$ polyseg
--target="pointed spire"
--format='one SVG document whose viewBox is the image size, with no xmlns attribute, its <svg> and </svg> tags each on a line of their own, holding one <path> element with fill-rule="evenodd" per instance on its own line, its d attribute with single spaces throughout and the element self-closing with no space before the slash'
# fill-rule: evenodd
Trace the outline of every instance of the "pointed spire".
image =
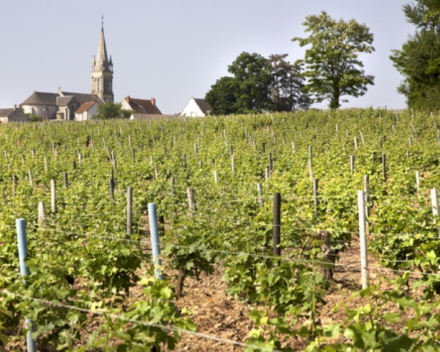
<svg viewBox="0 0 440 352">
<path fill-rule="evenodd" d="M 107 71 L 109 70 L 109 65 L 104 34 L 103 23 L 102 21 L 102 26 L 99 45 L 98 48 L 97 56 L 96 57 L 97 61 L 97 65 L 96 70 L 100 70 Z"/>
</svg>

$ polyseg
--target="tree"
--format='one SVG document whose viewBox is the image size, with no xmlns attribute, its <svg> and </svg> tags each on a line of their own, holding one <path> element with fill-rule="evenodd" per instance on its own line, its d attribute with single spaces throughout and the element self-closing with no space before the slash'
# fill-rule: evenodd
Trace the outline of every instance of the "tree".
<svg viewBox="0 0 440 352">
<path fill-rule="evenodd" d="M 365 75 L 362 62 L 357 58 L 360 53 L 370 53 L 376 49 L 372 46 L 373 36 L 365 24 L 359 24 L 353 19 L 346 22 L 341 19 L 337 21 L 331 18 L 325 11 L 318 16 L 314 15 L 308 16 L 303 24 L 306 28 L 305 32 L 310 32 L 310 36 L 306 38 L 295 37 L 291 41 L 298 41 L 301 47 L 311 45 L 306 51 L 304 60 L 298 60 L 297 64 L 306 63 L 306 70 L 302 75 L 308 79 L 305 90 L 313 95 L 314 101 L 319 102 L 330 99 L 330 108 L 340 108 L 341 97 L 347 95 L 357 97 L 364 95 L 369 84 L 374 85 L 374 76 Z M 347 102 L 346 98 L 341 102 Z"/>
<path fill-rule="evenodd" d="M 95 115 L 94 119 L 106 119 L 119 118 L 126 119 L 130 118 L 132 111 L 127 110 L 123 110 L 120 103 L 108 102 L 98 106 L 98 113 L 99 114 Z"/>
<path fill-rule="evenodd" d="M 301 75 L 301 64 L 292 64 L 284 60 L 289 54 L 275 55 L 270 55 L 268 60 L 272 67 L 272 74 L 274 79 L 271 91 L 271 98 L 275 106 L 275 111 L 293 111 L 299 109 L 308 109 L 310 105 L 310 99 L 304 91 L 304 79 Z"/>
<path fill-rule="evenodd" d="M 268 60 L 259 54 L 243 52 L 237 58 L 228 68 L 228 72 L 232 74 L 235 80 L 234 93 L 237 101 L 235 105 L 238 113 L 270 111 L 273 109 L 273 103 L 270 98 L 271 88 L 273 82 L 272 67 Z"/>
<path fill-rule="evenodd" d="M 440 2 L 437 0 L 417 0 L 415 5 L 404 5 L 403 10 L 408 22 L 414 24 L 417 29 L 415 34 L 409 38 L 407 42 L 403 44 L 401 50 L 392 50 L 392 54 L 390 58 L 393 62 L 394 67 L 406 78 L 398 88 L 398 92 L 406 96 L 408 107 L 423 110 L 431 111 L 440 108 L 440 37 L 439 33 L 440 19 Z"/>
<path fill-rule="evenodd" d="M 237 112 L 237 100 L 235 94 L 237 88 L 236 82 L 234 78 L 225 76 L 218 79 L 214 85 L 212 85 L 210 91 L 206 93 L 205 100 L 211 105 L 212 109 L 211 113 L 215 115 L 224 115 L 233 114 Z"/>
</svg>

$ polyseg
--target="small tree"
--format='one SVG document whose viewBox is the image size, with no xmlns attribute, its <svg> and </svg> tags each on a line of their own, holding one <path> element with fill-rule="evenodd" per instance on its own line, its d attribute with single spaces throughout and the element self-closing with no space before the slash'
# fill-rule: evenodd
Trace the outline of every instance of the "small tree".
<svg viewBox="0 0 440 352">
<path fill-rule="evenodd" d="M 119 103 L 108 102 L 98 106 L 98 114 L 93 118 L 98 119 L 110 119 L 117 118 L 126 119 L 130 118 L 132 111 L 124 110 L 121 108 L 121 104 Z"/>
<path fill-rule="evenodd" d="M 330 108 L 339 108 L 342 96 L 348 95 L 356 97 L 366 94 L 368 84 L 373 84 L 374 77 L 366 74 L 362 71 L 363 63 L 357 58 L 360 53 L 370 53 L 375 50 L 372 44 L 373 36 L 366 25 L 357 23 L 354 19 L 346 22 L 341 19 L 335 22 L 325 11 L 318 16 L 314 15 L 308 16 L 303 24 L 306 32 L 310 32 L 310 36 L 306 38 L 295 37 L 291 41 L 298 41 L 300 46 L 312 45 L 306 50 L 305 59 L 296 63 L 306 63 L 306 70 L 302 75 L 309 79 L 304 89 L 313 95 L 315 101 L 319 102 L 330 99 Z"/>
</svg>

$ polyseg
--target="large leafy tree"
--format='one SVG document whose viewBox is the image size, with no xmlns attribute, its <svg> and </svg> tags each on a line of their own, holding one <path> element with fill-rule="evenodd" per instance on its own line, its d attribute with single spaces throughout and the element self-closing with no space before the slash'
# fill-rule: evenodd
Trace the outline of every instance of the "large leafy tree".
<svg viewBox="0 0 440 352">
<path fill-rule="evenodd" d="M 346 22 L 341 19 L 337 21 L 331 18 L 325 11 L 318 15 L 308 16 L 303 24 L 306 28 L 305 31 L 311 34 L 305 38 L 294 37 L 291 41 L 298 41 L 300 46 L 312 45 L 306 50 L 304 60 L 299 60 L 298 63 L 305 63 L 306 67 L 303 76 L 309 79 L 304 89 L 313 95 L 314 101 L 321 102 L 328 99 L 330 103 L 330 108 L 339 108 L 341 101 L 346 103 L 346 99 L 342 100 L 342 96 L 350 96 L 359 97 L 366 93 L 368 85 L 374 84 L 374 77 L 370 75 L 365 75 L 362 62 L 358 59 L 358 55 L 364 53 L 370 53 L 375 50 L 372 45 L 373 35 L 365 24 L 360 24 L 353 19 Z"/>
<path fill-rule="evenodd" d="M 235 95 L 237 100 L 236 105 L 238 113 L 257 112 L 268 111 L 272 110 L 273 104 L 270 98 L 271 87 L 273 82 L 272 67 L 268 60 L 259 54 L 243 52 L 237 58 L 228 68 L 228 72 L 233 75 L 236 85 Z"/>
<path fill-rule="evenodd" d="M 286 61 L 287 54 L 279 55 L 271 55 L 268 60 L 259 54 L 243 52 L 237 58 L 227 69 L 233 76 L 226 76 L 219 79 L 206 94 L 205 99 L 212 107 L 212 113 L 217 115 L 226 114 L 271 111 L 290 111 L 298 109 L 308 109 L 310 101 L 307 95 L 303 90 L 304 84 L 304 79 L 301 75 L 301 64 L 292 64 Z"/>
<path fill-rule="evenodd" d="M 404 5 L 403 10 L 408 22 L 414 24 L 417 29 L 415 34 L 409 38 L 407 42 L 403 44 L 401 50 L 393 50 L 390 58 L 397 69 L 405 78 L 401 85 L 398 87 L 398 91 L 406 96 L 408 107 L 423 110 L 434 110 L 440 108 L 440 37 L 439 33 L 440 25 L 440 1 L 436 0 L 419 0 L 413 5 Z"/>
<path fill-rule="evenodd" d="M 212 85 L 210 91 L 206 94 L 205 99 L 212 107 L 212 113 L 216 115 L 225 115 L 232 114 L 237 112 L 237 100 L 235 94 L 237 90 L 237 85 L 235 79 L 232 77 L 225 76 L 218 79 L 214 85 Z"/>
<path fill-rule="evenodd" d="M 287 54 L 276 54 L 269 56 L 269 62 L 272 66 L 272 72 L 274 79 L 271 91 L 271 98 L 275 106 L 275 111 L 293 111 L 299 109 L 308 109 L 310 105 L 310 100 L 308 96 L 304 91 L 304 79 L 301 75 L 301 64 L 292 64 L 284 59 L 289 55 Z"/>
</svg>

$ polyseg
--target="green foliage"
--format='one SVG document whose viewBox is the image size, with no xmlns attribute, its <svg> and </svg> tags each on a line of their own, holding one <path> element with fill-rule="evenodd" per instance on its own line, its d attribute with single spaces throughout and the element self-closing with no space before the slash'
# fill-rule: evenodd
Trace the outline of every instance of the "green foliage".
<svg viewBox="0 0 440 352">
<path fill-rule="evenodd" d="M 129 110 L 125 110 L 121 108 L 121 103 L 118 103 L 108 102 L 98 106 L 98 114 L 94 116 L 94 119 L 100 120 L 111 119 L 120 118 L 125 119 L 129 119 L 132 113 L 133 112 Z"/>
<path fill-rule="evenodd" d="M 300 46 L 312 45 L 306 51 L 304 60 L 299 60 L 298 63 L 305 63 L 306 69 L 302 75 L 308 79 L 305 90 L 313 95 L 314 101 L 321 102 L 328 99 L 330 108 L 340 108 L 340 101 L 347 102 L 341 98 L 347 95 L 357 97 L 364 95 L 367 90 L 367 85 L 373 84 L 374 76 L 366 75 L 362 69 L 363 63 L 358 59 L 358 55 L 364 53 L 370 53 L 375 50 L 372 44 L 373 36 L 365 24 L 359 24 L 353 18 L 347 22 L 341 19 L 337 21 L 331 18 L 325 11 L 318 15 L 308 16 L 303 24 L 306 32 L 310 32 L 310 36 L 306 38 L 295 37 L 291 41 L 298 41 Z"/>
<path fill-rule="evenodd" d="M 37 115 L 29 114 L 25 114 L 27 115 L 29 120 L 27 121 L 32 122 L 40 122 L 42 121 L 42 117 Z"/>
<path fill-rule="evenodd" d="M 288 54 L 284 54 L 282 55 L 273 55 L 269 56 L 269 61 L 272 66 L 272 73 L 274 77 L 274 81 L 271 93 L 271 98 L 276 107 L 274 110 L 281 112 L 282 111 L 294 111 L 299 109 L 304 110 L 308 109 L 310 105 L 310 100 L 304 91 L 304 79 L 301 75 L 302 67 L 299 63 L 292 64 L 284 60 Z"/>
<path fill-rule="evenodd" d="M 0 170 L 0 345 L 23 342 L 22 319 L 29 316 L 35 323 L 34 336 L 40 349 L 124 351 L 148 350 L 158 346 L 181 350 L 177 344 L 184 330 L 195 331 L 187 309 L 176 309 L 177 280 L 171 275 L 182 273 L 202 281 L 214 271 L 221 271 L 231 298 L 247 302 L 254 326 L 246 340 L 246 351 L 272 349 L 291 351 L 300 343 L 306 351 L 383 350 L 436 351 L 439 347 L 439 266 L 438 216 L 433 216 L 428 189 L 440 187 L 438 115 L 369 109 L 353 110 L 311 111 L 148 121 L 109 120 L 80 123 L 0 125 L 0 155 L 4 156 Z M 324 254 L 322 240 L 316 236 L 320 229 L 330 233 L 330 249 L 341 259 L 346 249 L 358 239 L 357 191 L 364 188 L 364 175 L 370 178 L 370 196 L 368 203 L 369 254 L 377 259 L 376 266 L 370 266 L 370 288 L 356 293 L 350 304 L 343 305 L 349 295 L 345 287 L 338 294 L 337 283 L 323 279 L 323 272 L 334 265 Z M 160 221 L 163 281 L 154 280 L 147 214 L 148 205 L 155 201 Z M 18 268 L 15 222 L 16 218 L 26 218 L 29 254 L 26 260 L 30 273 L 24 284 Z M 273 210 L 271 194 L 281 192 L 281 257 L 273 257 Z M 57 213 L 49 212 L 44 223 L 38 222 L 36 210 L 39 201 L 50 204 L 49 182 L 52 178 L 57 184 Z M 133 186 L 133 233 L 128 236 L 126 228 L 126 189 Z M 314 205 L 309 170 L 309 145 L 313 155 L 313 177 L 319 179 L 319 202 Z M 342 302 L 334 321 L 324 320 L 322 314 L 336 298 Z M 197 211 L 188 212 L 187 187 L 194 189 Z M 387 155 L 386 181 L 382 175 L 381 152 Z M 113 200 L 108 186 L 111 175 L 117 183 Z M 256 183 L 262 184 L 263 202 L 257 200 Z M 270 152 L 273 168 L 266 180 L 264 171 L 268 166 Z M 383 283 L 379 270 L 396 280 Z M 11 183 L 13 174 L 19 178 L 14 195 Z M 69 186 L 63 184 L 63 172 L 69 172 Z M 415 171 L 420 171 L 420 184 L 416 190 Z M 354 171 L 348 166 L 351 154 L 355 157 Z M 82 154 L 82 163 L 72 164 L 78 157 L 78 148 Z M 231 151 L 234 155 L 235 171 L 231 170 Z M 29 169 L 33 176 L 33 186 L 29 185 Z M 214 182 L 213 171 L 217 171 L 218 183 Z M 44 157 L 48 162 L 48 171 L 44 166 Z"/>
<path fill-rule="evenodd" d="M 267 59 L 258 54 L 242 52 L 235 60 L 232 64 L 228 66 L 228 72 L 232 74 L 237 84 L 235 94 L 237 101 L 237 113 L 261 112 L 272 110 L 272 102 L 270 98 L 270 88 L 273 83 L 273 75 L 271 74 L 272 68 Z"/>
<path fill-rule="evenodd" d="M 214 85 L 212 85 L 210 91 L 206 92 L 205 100 L 211 105 L 212 109 L 211 114 L 216 115 L 227 115 L 232 114 L 237 112 L 237 99 L 235 95 L 236 89 L 236 82 L 234 78 L 225 76 L 218 79 Z"/>
<path fill-rule="evenodd" d="M 236 59 L 227 69 L 234 77 L 221 77 L 206 94 L 205 100 L 212 106 L 214 115 L 224 115 L 238 113 L 249 113 L 273 111 L 293 111 L 299 109 L 307 109 L 311 103 L 303 90 L 304 80 L 300 75 L 302 65 L 292 64 L 284 60 L 288 55 L 272 55 L 267 59 L 258 54 L 243 52 Z"/>
<path fill-rule="evenodd" d="M 439 63 L 440 49 L 440 39 L 438 32 L 440 21 L 440 4 L 435 0 L 416 0 L 416 4 L 408 4 L 403 7 L 403 10 L 408 22 L 414 24 L 417 28 L 417 32 L 406 41 L 400 50 L 392 50 L 392 54 L 390 58 L 393 62 L 394 67 L 406 78 L 398 88 L 398 92 L 406 96 L 408 107 L 426 111 L 434 111 L 440 108 L 440 85 L 439 81 L 440 77 Z"/>
</svg>

